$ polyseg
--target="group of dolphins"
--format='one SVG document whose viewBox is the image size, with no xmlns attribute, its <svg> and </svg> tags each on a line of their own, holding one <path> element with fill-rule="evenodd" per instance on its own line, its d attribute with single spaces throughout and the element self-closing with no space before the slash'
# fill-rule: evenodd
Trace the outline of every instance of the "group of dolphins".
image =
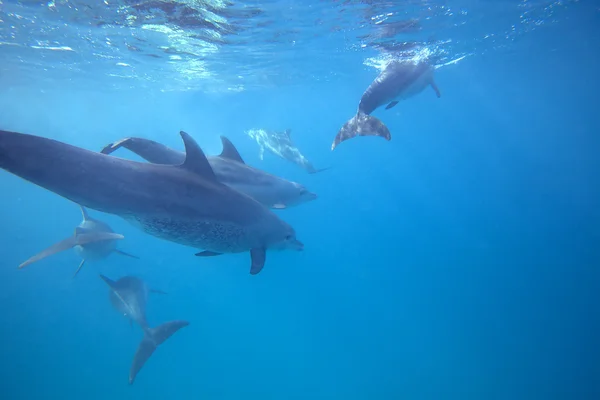
<svg viewBox="0 0 600 400">
<path fill-rule="evenodd" d="M 149 234 L 162 239 L 201 250 L 196 256 L 216 256 L 227 253 L 249 252 L 250 256 L 250 274 L 257 275 L 265 265 L 267 250 L 303 250 L 304 245 L 296 237 L 295 230 L 273 211 L 315 200 L 317 196 L 299 183 L 289 181 L 246 164 L 232 142 L 221 135 L 223 150 L 218 156 L 206 156 L 193 138 L 184 131 L 180 132 L 185 151 L 181 152 L 149 139 L 130 137 L 111 143 L 99 152 L 92 151 L 40 136 L 0 130 L 0 168 L 72 201 L 81 207 L 83 219 L 72 236 L 53 245 L 22 263 L 20 268 L 72 247 L 80 254 L 82 260 L 75 273 L 79 272 L 87 260 L 103 259 L 112 253 L 138 258 L 116 248 L 123 236 L 115 232 L 105 223 L 89 216 L 87 208 L 119 216 Z M 433 69 L 429 64 L 392 61 L 363 93 L 356 115 L 341 128 L 332 145 L 332 150 L 343 141 L 356 136 L 374 135 L 390 140 L 390 131 L 380 120 L 370 115 L 378 107 L 387 104 L 386 110 L 430 85 L 440 95 L 433 79 Z M 125 276 L 115 281 L 101 275 L 108 286 L 112 304 L 121 312 L 139 324 L 145 333 L 130 368 L 129 382 L 133 383 L 137 374 L 156 348 L 179 329 L 188 325 L 188 321 L 171 321 L 150 329 L 146 319 L 145 310 L 148 293 L 161 291 L 149 289 L 140 278 Z M 289 130 L 277 135 L 260 129 L 245 132 L 260 145 L 260 159 L 266 149 L 299 165 L 311 173 L 319 172 L 292 143 Z M 120 148 L 128 149 L 148 162 L 140 162 L 116 157 L 110 154 Z"/>
</svg>

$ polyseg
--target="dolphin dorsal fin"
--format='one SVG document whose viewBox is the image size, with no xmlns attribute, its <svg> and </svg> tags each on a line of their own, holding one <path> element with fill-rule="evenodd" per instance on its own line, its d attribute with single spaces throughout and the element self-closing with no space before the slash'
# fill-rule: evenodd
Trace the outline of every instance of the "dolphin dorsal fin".
<svg viewBox="0 0 600 400">
<path fill-rule="evenodd" d="M 82 215 L 83 220 L 87 221 L 87 220 L 91 219 L 90 218 L 87 211 L 84 207 L 80 205 L 80 208 Z"/>
<path fill-rule="evenodd" d="M 206 156 L 202 150 L 196 142 L 190 135 L 183 131 L 180 131 L 185 147 L 186 157 L 181 167 L 190 171 L 194 172 L 211 181 L 217 181 L 214 171 L 210 165 Z"/>
<path fill-rule="evenodd" d="M 225 158 L 239 162 L 245 165 L 245 163 L 238 151 L 231 141 L 222 135 L 221 138 L 223 148 L 222 153 L 218 157 Z"/>
</svg>

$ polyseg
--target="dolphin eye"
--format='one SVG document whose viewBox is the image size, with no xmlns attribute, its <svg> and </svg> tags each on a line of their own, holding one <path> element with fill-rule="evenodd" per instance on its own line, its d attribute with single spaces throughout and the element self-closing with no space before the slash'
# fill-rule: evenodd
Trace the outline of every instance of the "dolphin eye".
<svg viewBox="0 0 600 400">
<path fill-rule="evenodd" d="M 290 234 L 288 234 L 285 238 L 285 240 L 289 240 L 288 241 L 292 239 L 292 235 Z"/>
</svg>

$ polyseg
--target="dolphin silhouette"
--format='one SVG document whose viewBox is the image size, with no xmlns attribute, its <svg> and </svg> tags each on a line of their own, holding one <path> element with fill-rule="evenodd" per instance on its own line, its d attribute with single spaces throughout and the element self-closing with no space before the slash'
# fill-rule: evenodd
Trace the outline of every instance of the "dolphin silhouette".
<svg viewBox="0 0 600 400">
<path fill-rule="evenodd" d="M 389 63 L 374 81 L 370 85 L 362 95 L 356 115 L 343 125 L 337 134 L 331 146 L 332 151 L 342 142 L 357 136 L 379 136 L 391 141 L 391 134 L 388 128 L 378 118 L 369 115 L 382 105 L 387 104 L 386 110 L 395 106 L 399 101 L 413 96 L 421 92 L 428 86 L 432 87 L 439 99 L 441 95 L 433 77 L 434 68 L 426 62 L 395 61 Z"/>
<path fill-rule="evenodd" d="M 204 153 L 191 136 L 180 131 L 185 147 L 186 158 L 182 165 L 163 165 L 127 160 L 87 150 L 54 140 L 32 135 L 5 131 L 0 131 L 0 167 L 24 179 L 88 208 L 120 216 L 153 236 L 184 245 L 204 250 L 196 255 L 211 256 L 227 253 L 250 252 L 251 260 L 250 274 L 258 274 L 264 266 L 267 249 L 288 249 L 303 250 L 303 244 L 296 239 L 295 230 L 267 208 L 252 198 L 221 183 L 217 179 Z"/>
<path fill-rule="evenodd" d="M 47 257 L 71 248 L 75 249 L 82 259 L 78 267 L 73 276 L 73 278 L 77 275 L 83 266 L 87 261 L 95 261 L 103 259 L 113 252 L 133 258 L 138 258 L 138 257 L 117 249 L 117 245 L 116 241 L 124 238 L 123 236 L 114 232 L 109 225 L 99 220 L 90 217 L 85 208 L 80 206 L 82 214 L 83 220 L 75 229 L 74 235 L 55 244 L 35 255 L 18 266 L 22 268 Z"/>
<path fill-rule="evenodd" d="M 223 150 L 219 156 L 208 156 L 207 158 L 217 178 L 220 182 L 253 198 L 267 207 L 278 209 L 286 208 L 317 199 L 317 195 L 311 192 L 301 184 L 286 180 L 250 166 L 246 164 L 234 145 L 226 137 L 221 136 Z M 102 149 L 101 153 L 110 154 L 122 147 L 127 149 L 148 161 L 156 164 L 179 165 L 185 161 L 185 153 L 173 149 L 155 141 L 138 137 L 128 137 L 109 144 Z"/>
<path fill-rule="evenodd" d="M 311 174 L 323 171 L 329 169 L 329 167 L 320 169 L 316 169 L 312 164 L 301 152 L 294 143 L 291 137 L 291 129 L 287 129 L 283 132 L 269 131 L 262 129 L 251 129 L 245 132 L 251 138 L 255 140 L 259 146 L 259 158 L 263 160 L 265 148 L 273 154 L 281 158 L 291 162 L 301 167 Z"/>
<path fill-rule="evenodd" d="M 164 342 L 176 332 L 182 328 L 189 325 L 189 321 L 179 320 L 167 322 L 153 328 L 149 327 L 146 317 L 146 306 L 149 292 L 164 293 L 162 291 L 151 289 L 142 280 L 132 276 L 126 276 L 114 281 L 103 275 L 100 276 L 110 288 L 109 294 L 112 305 L 116 309 L 131 320 L 137 323 L 142 329 L 144 333 L 144 337 L 140 343 L 133 359 L 129 374 L 129 384 L 133 384 L 136 377 L 139 372 L 158 346 Z"/>
</svg>

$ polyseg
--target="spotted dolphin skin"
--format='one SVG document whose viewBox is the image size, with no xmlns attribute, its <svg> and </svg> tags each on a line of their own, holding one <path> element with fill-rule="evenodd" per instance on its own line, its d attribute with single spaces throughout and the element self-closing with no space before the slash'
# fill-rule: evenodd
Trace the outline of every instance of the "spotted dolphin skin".
<svg viewBox="0 0 600 400">
<path fill-rule="evenodd" d="M 391 61 L 362 95 L 356 115 L 343 125 L 337 134 L 331 146 L 332 151 L 342 142 L 357 136 L 378 136 L 391 141 L 391 132 L 378 118 L 369 115 L 378 108 L 387 104 L 386 110 L 391 109 L 401 100 L 414 96 L 424 90 L 427 86 L 431 86 L 439 99 L 441 95 L 433 76 L 434 69 L 430 64 L 423 62 L 416 63 L 409 61 Z"/>
<path fill-rule="evenodd" d="M 112 253 L 116 253 L 134 258 L 138 257 L 117 249 L 117 240 L 124 239 L 123 235 L 117 234 L 105 223 L 99 220 L 90 217 L 87 211 L 84 207 L 80 207 L 82 214 L 83 220 L 75 229 L 74 235 L 55 244 L 35 255 L 19 265 L 19 268 L 23 268 L 33 263 L 41 260 L 52 255 L 68 249 L 74 248 L 82 260 L 73 276 L 76 276 L 87 261 L 95 261 L 103 259 Z"/>
<path fill-rule="evenodd" d="M 223 150 L 219 156 L 208 156 L 207 158 L 219 182 L 248 195 L 269 208 L 283 209 L 317 199 L 317 195 L 311 192 L 301 184 L 286 180 L 250 166 L 246 164 L 233 144 L 226 137 L 221 136 Z M 101 152 L 105 154 L 110 154 L 122 147 L 127 149 L 148 161 L 156 164 L 179 165 L 185 160 L 185 153 L 171 148 L 152 140 L 136 137 L 129 137 L 117 141 L 104 147 Z"/>
<path fill-rule="evenodd" d="M 164 293 L 162 291 L 151 289 L 147 286 L 145 282 L 133 276 L 126 276 L 114 281 L 103 275 L 99 275 L 110 288 L 109 294 L 112 305 L 116 309 L 122 314 L 138 324 L 142 329 L 144 333 L 144 337 L 140 343 L 133 359 L 129 374 L 129 384 L 133 384 L 137 375 L 140 371 L 146 362 L 158 347 L 180 329 L 189 325 L 188 321 L 180 320 L 170 321 L 153 328 L 148 325 L 146 314 L 146 306 L 149 292 Z"/>
<path fill-rule="evenodd" d="M 0 131 L 0 167 L 22 178 L 83 206 L 103 212 L 120 216 L 153 236 L 187 246 L 204 250 L 196 255 L 210 256 L 226 253 L 250 252 L 251 258 L 250 274 L 258 274 L 264 266 L 267 249 L 288 249 L 303 250 L 303 244 L 297 240 L 294 229 L 266 207 L 250 197 L 223 184 L 218 181 L 204 153 L 191 136 L 180 131 L 185 147 L 186 159 L 181 165 L 163 165 L 127 160 L 87 150 L 58 141 L 33 135 L 4 131 Z"/>
<path fill-rule="evenodd" d="M 312 164 L 300 151 L 295 145 L 291 138 L 291 130 L 287 128 L 284 132 L 268 131 L 261 129 L 251 129 L 245 132 L 251 138 L 257 142 L 259 146 L 259 159 L 263 159 L 265 149 L 277 156 L 293 163 L 304 169 L 311 174 L 326 170 L 329 168 L 316 169 Z"/>
</svg>

